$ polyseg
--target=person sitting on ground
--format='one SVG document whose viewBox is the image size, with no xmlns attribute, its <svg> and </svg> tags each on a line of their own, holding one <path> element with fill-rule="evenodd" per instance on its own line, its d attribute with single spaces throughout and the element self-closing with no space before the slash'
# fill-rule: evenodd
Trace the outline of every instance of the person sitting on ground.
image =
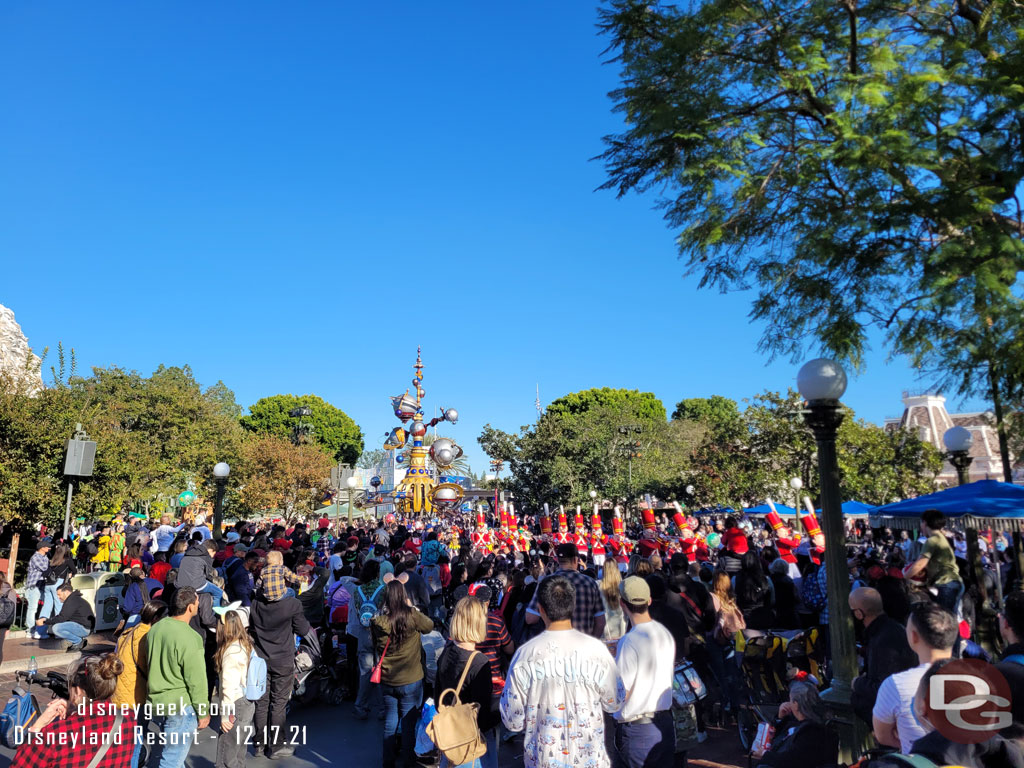
<svg viewBox="0 0 1024 768">
<path fill-rule="evenodd" d="M 36 619 L 37 631 L 41 640 L 51 635 L 57 637 L 65 641 L 65 645 L 68 650 L 81 651 L 85 649 L 88 637 L 95 623 L 92 609 L 79 592 L 73 589 L 69 580 L 58 586 L 57 594 L 63 604 L 60 612 L 49 619 Z"/>
<path fill-rule="evenodd" d="M 771 748 L 764 754 L 753 754 L 754 764 L 761 768 L 818 768 L 824 765 L 834 765 L 838 759 L 838 737 L 834 729 L 827 726 L 824 705 L 821 701 L 815 686 L 805 681 L 797 681 L 790 684 L 789 701 L 779 706 L 779 717 L 781 721 L 776 729 Z"/>
<path fill-rule="evenodd" d="M 27 730 L 40 736 L 28 738 L 19 746 L 12 763 L 12 768 L 52 768 L 89 765 L 100 750 L 104 751 L 98 764 L 105 768 L 129 768 L 136 742 L 134 735 L 136 720 L 132 710 L 124 711 L 110 701 L 124 666 L 114 653 L 102 656 L 81 659 L 68 679 L 69 699 L 54 698 Z"/>
</svg>

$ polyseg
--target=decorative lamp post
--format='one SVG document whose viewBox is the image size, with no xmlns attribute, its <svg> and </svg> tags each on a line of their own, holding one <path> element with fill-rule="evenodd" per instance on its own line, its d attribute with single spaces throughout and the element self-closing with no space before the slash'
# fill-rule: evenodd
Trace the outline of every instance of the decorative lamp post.
<svg viewBox="0 0 1024 768">
<path fill-rule="evenodd" d="M 596 499 L 598 495 L 597 491 L 592 489 L 589 493 L 590 499 L 595 500 Z"/>
<path fill-rule="evenodd" d="M 216 494 L 213 518 L 213 538 L 219 541 L 222 537 L 222 517 L 223 499 L 227 480 L 230 473 L 230 468 L 228 464 L 224 462 L 219 462 L 214 466 L 213 471 L 216 488 Z"/>
<path fill-rule="evenodd" d="M 955 426 L 943 433 L 943 442 L 948 452 L 947 456 L 957 473 L 959 486 L 969 483 L 969 468 L 973 460 L 969 453 L 973 440 L 973 435 L 969 430 L 961 426 Z"/>
<path fill-rule="evenodd" d="M 831 685 L 822 695 L 822 699 L 834 709 L 849 726 L 840 728 L 840 760 L 851 761 L 857 748 L 854 719 L 851 707 L 852 681 L 858 672 L 853 622 L 848 603 L 850 588 L 839 486 L 839 470 L 836 451 L 837 431 L 844 417 L 839 400 L 845 392 L 847 383 L 845 371 L 835 360 L 819 359 L 808 361 L 799 371 L 797 381 L 799 392 L 807 402 L 804 417 L 816 440 L 821 493 L 822 524 L 825 541 L 824 559 L 826 570 L 831 652 L 833 667 Z"/>
<path fill-rule="evenodd" d="M 355 475 L 351 475 L 346 480 L 346 484 L 348 491 L 348 523 L 351 527 L 353 519 L 353 502 L 355 489 L 358 484 L 358 479 Z"/>
</svg>

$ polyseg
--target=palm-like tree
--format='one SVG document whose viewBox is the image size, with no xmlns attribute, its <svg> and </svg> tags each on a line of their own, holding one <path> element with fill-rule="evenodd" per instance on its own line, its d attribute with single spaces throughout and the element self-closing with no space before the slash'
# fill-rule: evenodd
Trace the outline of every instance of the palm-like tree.
<svg viewBox="0 0 1024 768">
<path fill-rule="evenodd" d="M 442 470 L 435 465 L 435 473 L 440 474 L 458 476 L 470 477 L 472 471 L 465 455 L 457 459 L 448 467 Z M 424 446 L 429 449 L 430 445 L 437 439 L 445 436 L 441 435 L 434 435 L 429 429 L 422 441 Z"/>
</svg>

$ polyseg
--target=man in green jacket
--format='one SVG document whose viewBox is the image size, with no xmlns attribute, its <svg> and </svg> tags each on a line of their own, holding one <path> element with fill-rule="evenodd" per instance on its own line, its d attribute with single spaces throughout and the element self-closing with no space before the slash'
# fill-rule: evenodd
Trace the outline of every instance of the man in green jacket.
<svg viewBox="0 0 1024 768">
<path fill-rule="evenodd" d="M 210 720 L 208 710 L 209 702 L 203 640 L 189 624 L 198 610 L 199 603 L 196 591 L 188 586 L 175 591 L 169 616 L 157 622 L 147 635 L 148 653 L 148 700 L 153 712 L 153 722 L 161 731 L 147 764 L 152 768 L 182 768 L 197 731 L 206 728 Z"/>
</svg>

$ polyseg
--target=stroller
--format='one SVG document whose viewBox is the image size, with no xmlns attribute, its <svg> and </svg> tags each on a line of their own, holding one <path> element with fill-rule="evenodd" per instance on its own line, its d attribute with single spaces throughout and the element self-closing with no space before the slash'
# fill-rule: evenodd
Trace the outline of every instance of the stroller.
<svg viewBox="0 0 1024 768">
<path fill-rule="evenodd" d="M 348 693 L 345 678 L 347 663 L 344 646 L 336 647 L 330 635 L 324 636 L 327 631 L 322 628 L 316 628 L 310 636 L 305 638 L 296 637 L 296 653 L 294 665 L 294 676 L 293 691 L 290 704 L 302 706 L 312 704 L 319 700 L 332 705 L 340 704 Z"/>
</svg>

